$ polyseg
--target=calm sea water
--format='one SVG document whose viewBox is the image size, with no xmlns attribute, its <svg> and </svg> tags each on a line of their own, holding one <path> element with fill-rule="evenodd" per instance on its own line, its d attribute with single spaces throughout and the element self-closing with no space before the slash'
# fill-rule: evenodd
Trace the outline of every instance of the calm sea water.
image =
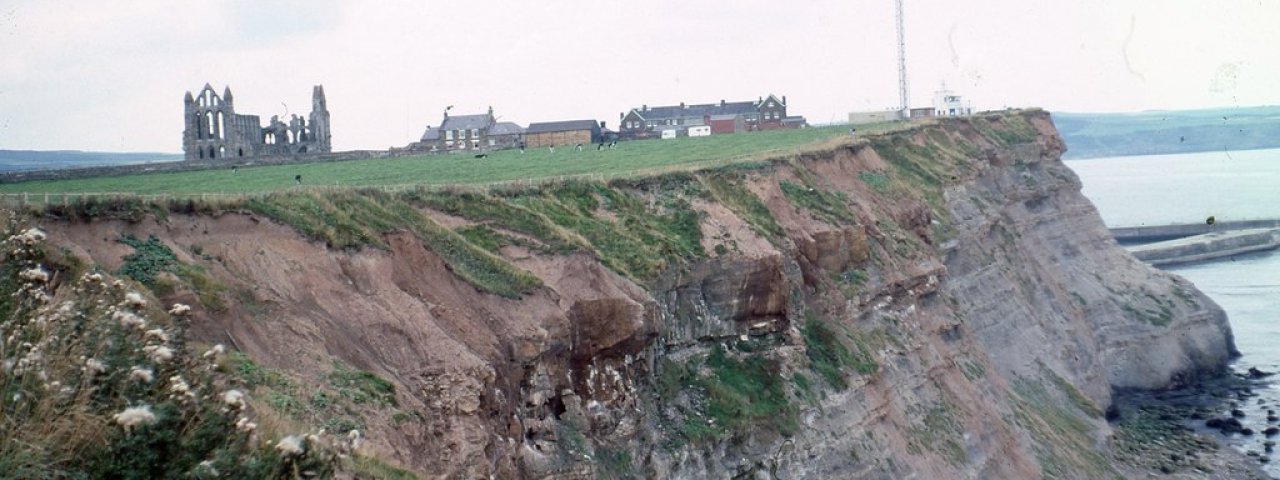
<svg viewBox="0 0 1280 480">
<path fill-rule="evenodd" d="M 1213 215 L 1219 220 L 1261 219 L 1280 218 L 1280 149 L 1204 152 L 1199 153 L 1101 158 L 1065 162 L 1083 179 L 1085 195 L 1096 204 L 1107 226 L 1117 227 L 1177 223 L 1198 223 Z"/>
<path fill-rule="evenodd" d="M 1093 201 L 1108 227 L 1168 223 L 1198 223 L 1213 214 L 1219 220 L 1280 218 L 1280 149 L 1105 158 L 1066 162 L 1082 179 L 1085 195 Z M 1280 372 L 1280 251 L 1273 251 L 1169 268 L 1172 272 L 1187 278 L 1224 308 L 1228 315 L 1241 356 L 1232 367 L 1240 373 L 1254 367 L 1270 372 Z M 1269 383 L 1256 390 L 1265 405 L 1250 401 L 1240 405 L 1250 420 L 1260 421 L 1268 408 L 1280 410 L 1280 375 L 1275 375 Z M 1262 451 L 1263 435 L 1247 438 L 1237 436 L 1227 442 L 1242 450 Z M 1274 461 L 1265 467 L 1272 477 L 1280 479 L 1280 464 Z"/>
</svg>

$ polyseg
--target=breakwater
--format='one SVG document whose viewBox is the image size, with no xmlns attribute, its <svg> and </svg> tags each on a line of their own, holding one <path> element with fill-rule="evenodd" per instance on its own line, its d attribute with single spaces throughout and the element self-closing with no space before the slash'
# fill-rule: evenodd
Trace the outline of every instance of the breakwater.
<svg viewBox="0 0 1280 480">
<path fill-rule="evenodd" d="M 1242 254 L 1273 249 L 1280 247 L 1280 228 L 1256 228 L 1224 232 L 1217 232 L 1154 243 L 1128 247 L 1129 252 L 1140 260 L 1155 266 L 1160 266 L 1216 259 Z"/>
</svg>

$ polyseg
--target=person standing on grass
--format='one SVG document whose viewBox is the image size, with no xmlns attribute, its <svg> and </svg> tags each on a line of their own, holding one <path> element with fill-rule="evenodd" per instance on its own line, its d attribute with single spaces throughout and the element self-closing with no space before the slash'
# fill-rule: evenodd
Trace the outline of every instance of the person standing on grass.
<svg viewBox="0 0 1280 480">
<path fill-rule="evenodd" d="M 555 147 L 554 144 L 549 144 L 549 152 L 553 154 L 555 150 L 554 151 Z"/>
</svg>

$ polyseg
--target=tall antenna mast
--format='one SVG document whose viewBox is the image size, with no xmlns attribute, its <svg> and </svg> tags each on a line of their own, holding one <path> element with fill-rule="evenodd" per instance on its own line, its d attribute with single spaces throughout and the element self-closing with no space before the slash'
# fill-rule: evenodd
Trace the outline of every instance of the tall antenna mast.
<svg viewBox="0 0 1280 480">
<path fill-rule="evenodd" d="M 906 70 L 904 25 L 903 0 L 895 0 L 896 8 L 897 36 L 898 62 L 899 96 L 899 109 L 901 117 L 904 119 L 908 118 L 910 106 L 908 96 L 907 75 Z"/>
</svg>

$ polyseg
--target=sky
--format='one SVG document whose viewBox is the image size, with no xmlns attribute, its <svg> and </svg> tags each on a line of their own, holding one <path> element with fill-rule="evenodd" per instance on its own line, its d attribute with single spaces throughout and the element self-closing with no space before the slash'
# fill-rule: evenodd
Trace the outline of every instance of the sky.
<svg viewBox="0 0 1280 480">
<path fill-rule="evenodd" d="M 179 0 L 0 0 L 0 149 L 181 152 L 183 95 L 211 83 L 218 92 L 230 85 L 238 112 L 262 116 L 308 113 L 312 86 L 323 83 L 330 108 L 334 150 L 381 149 L 412 143 L 452 105 L 452 114 L 482 113 L 491 105 L 500 120 L 521 123 L 593 118 L 616 129 L 619 114 L 633 107 L 757 99 L 770 93 L 788 97 L 788 113 L 819 123 L 842 121 L 850 111 L 890 109 L 898 105 L 895 20 L 892 0 L 740 0 L 729 2 L 648 0 L 443 1 L 237 0 L 190 2 Z M 1064 2 L 1013 0 L 938 1 L 904 0 L 910 104 L 925 107 L 943 83 L 979 109 L 1038 106 L 1052 111 L 1107 112 L 1280 104 L 1279 2 L 1272 0 L 1084 0 Z"/>
</svg>

